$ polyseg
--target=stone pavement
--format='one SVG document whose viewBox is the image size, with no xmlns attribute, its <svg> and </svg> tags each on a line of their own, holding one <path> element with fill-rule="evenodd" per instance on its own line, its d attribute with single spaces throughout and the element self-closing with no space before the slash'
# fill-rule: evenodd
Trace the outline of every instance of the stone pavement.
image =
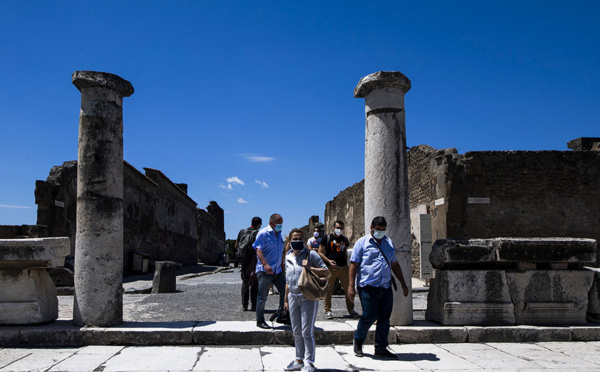
<svg viewBox="0 0 600 372">
<path fill-rule="evenodd" d="M 600 371 L 600 342 L 540 342 L 542 343 L 422 344 L 393 345 L 389 348 L 398 356 L 398 360 L 379 360 L 372 357 L 372 346 L 365 346 L 366 357 L 358 358 L 354 356 L 351 345 L 318 346 L 315 364 L 319 371 L 445 371 L 449 370 L 470 371 L 492 370 L 501 371 Z M 19 348 L 0 348 L 0 371 L 206 371 L 281 371 L 294 357 L 294 347 L 277 345 L 232 347 L 214 346 L 148 346 L 144 347 L 106 346 L 89 346 L 77 348 L 47 348 L 41 349 Z"/>
</svg>

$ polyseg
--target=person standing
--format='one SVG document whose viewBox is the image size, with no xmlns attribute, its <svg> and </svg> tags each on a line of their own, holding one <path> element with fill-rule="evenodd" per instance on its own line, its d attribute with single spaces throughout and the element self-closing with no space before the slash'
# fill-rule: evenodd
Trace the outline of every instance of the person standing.
<svg viewBox="0 0 600 372">
<path fill-rule="evenodd" d="M 314 229 L 312 237 L 308 239 L 307 243 L 308 249 L 318 251 L 322 239 L 321 236 L 321 230 L 317 225 Z"/>
<path fill-rule="evenodd" d="M 349 241 L 342 233 L 344 226 L 344 222 L 337 220 L 334 224 L 334 232 L 322 238 L 319 249 L 319 254 L 327 266 L 330 274 L 328 279 L 330 284 L 326 295 L 324 299 L 324 309 L 327 319 L 333 319 L 333 314 L 331 310 L 331 300 L 333 292 L 335 288 L 335 281 L 338 279 L 345 295 L 347 293 L 349 282 L 349 268 L 347 262 L 347 249 L 349 245 Z M 357 317 L 360 315 L 354 310 L 354 301 L 345 296 L 346 307 L 350 316 Z"/>
<path fill-rule="evenodd" d="M 393 297 L 392 286 L 396 286 L 392 276 L 392 271 L 401 284 L 403 293 L 406 298 L 409 291 L 403 276 L 402 270 L 396 258 L 394 245 L 390 238 L 386 236 L 387 223 L 384 217 L 378 216 L 373 219 L 370 227 L 371 233 L 361 238 L 355 243 L 350 261 L 348 297 L 353 300 L 356 294 L 355 283 L 357 283 L 357 290 L 362 305 L 363 313 L 359 320 L 354 337 L 354 352 L 357 357 L 363 357 L 362 346 L 366 338 L 369 329 L 373 323 L 377 321 L 375 337 L 375 356 L 388 359 L 397 359 L 397 356 L 387 349 L 391 315 L 393 306 Z"/>
<path fill-rule="evenodd" d="M 242 280 L 241 294 L 242 300 L 242 311 L 248 311 L 248 305 L 251 301 L 251 311 L 255 311 L 256 307 L 258 288 L 258 284 L 255 282 L 250 284 L 250 277 L 256 266 L 251 267 L 253 263 L 256 263 L 255 251 L 252 245 L 253 245 L 258 231 L 261 227 L 262 223 L 262 219 L 259 217 L 253 217 L 249 228 L 240 230 L 235 245 L 236 252 L 238 252 L 237 257 L 241 265 L 240 275 Z"/>
<path fill-rule="evenodd" d="M 279 304 L 279 310 L 283 309 L 284 305 L 285 284 L 284 265 L 284 244 L 281 231 L 282 229 L 283 219 L 280 214 L 272 214 L 269 220 L 269 225 L 258 232 L 253 247 L 255 249 L 257 260 L 256 271 L 258 282 L 258 290 L 256 312 L 257 327 L 265 329 L 270 329 L 264 318 L 264 311 L 270 285 L 273 284 L 279 292 L 280 299 Z"/>
<path fill-rule="evenodd" d="M 295 346 L 296 358 L 283 370 L 290 371 L 300 370 L 312 372 L 316 370 L 314 366 L 316 346 L 314 335 L 314 327 L 319 301 L 308 300 L 297 285 L 304 266 L 319 276 L 324 277 L 328 275 L 328 269 L 316 251 L 311 250 L 304 246 L 301 230 L 296 228 L 290 234 L 289 243 L 291 248 L 286 257 L 285 263 L 286 267 L 285 308 L 289 311 Z"/>
</svg>

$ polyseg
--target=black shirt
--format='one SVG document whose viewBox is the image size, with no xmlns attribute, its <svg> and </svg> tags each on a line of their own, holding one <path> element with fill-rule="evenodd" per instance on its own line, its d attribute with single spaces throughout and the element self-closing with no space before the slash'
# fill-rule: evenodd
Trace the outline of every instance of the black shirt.
<svg viewBox="0 0 600 372">
<path fill-rule="evenodd" d="M 348 239 L 344 235 L 337 236 L 333 234 L 327 234 L 321 241 L 321 245 L 325 247 L 325 255 L 328 259 L 336 262 L 336 265 L 342 267 L 347 265 L 347 249 L 349 245 Z"/>
</svg>

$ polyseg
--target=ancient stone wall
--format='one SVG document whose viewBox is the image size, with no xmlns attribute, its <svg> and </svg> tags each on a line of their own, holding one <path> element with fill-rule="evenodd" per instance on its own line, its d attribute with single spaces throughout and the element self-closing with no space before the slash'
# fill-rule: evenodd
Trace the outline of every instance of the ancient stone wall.
<svg viewBox="0 0 600 372">
<path fill-rule="evenodd" d="M 329 234 L 333 233 L 333 225 L 336 220 L 342 220 L 345 224 L 343 234 L 348 238 L 351 246 L 361 237 L 365 235 L 364 226 L 364 179 L 343 191 L 326 204 L 324 215 L 324 233 Z"/>
<path fill-rule="evenodd" d="M 173 183 L 161 171 L 146 168 L 146 175 L 140 172 L 128 163 L 124 161 L 124 183 L 123 198 L 124 220 L 124 272 L 129 273 L 132 268 L 132 257 L 134 252 L 149 254 L 151 264 L 158 260 L 169 260 L 185 265 L 196 264 L 198 257 L 198 221 L 196 217 L 196 204 L 178 185 Z M 49 236 L 71 236 L 71 255 L 74 255 L 75 243 L 77 161 L 69 161 L 60 166 L 53 167 L 47 181 L 36 181 L 36 204 L 38 204 L 38 225 L 48 225 Z M 224 229 L 221 229 L 221 237 L 224 242 Z M 221 209 L 220 221 L 223 226 Z M 216 224 L 212 229 L 217 229 Z"/>
<path fill-rule="evenodd" d="M 223 230 L 219 230 L 220 221 L 208 212 L 201 209 L 197 209 L 197 217 L 199 232 L 197 247 L 198 256 L 201 262 L 205 264 L 214 265 L 218 264 L 220 255 L 225 252 L 225 240 L 221 236 Z"/>
</svg>

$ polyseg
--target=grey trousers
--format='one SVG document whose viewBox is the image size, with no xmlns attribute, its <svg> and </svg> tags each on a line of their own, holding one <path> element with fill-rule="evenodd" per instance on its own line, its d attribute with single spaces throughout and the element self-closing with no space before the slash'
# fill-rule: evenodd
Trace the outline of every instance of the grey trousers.
<svg viewBox="0 0 600 372">
<path fill-rule="evenodd" d="M 316 318 L 318 305 L 318 301 L 311 301 L 305 298 L 302 294 L 296 295 L 289 293 L 288 299 L 290 315 L 296 353 L 296 359 L 300 360 L 304 360 L 308 363 L 314 363 L 315 359 L 315 350 L 316 348 L 314 336 L 314 326 Z"/>
</svg>

